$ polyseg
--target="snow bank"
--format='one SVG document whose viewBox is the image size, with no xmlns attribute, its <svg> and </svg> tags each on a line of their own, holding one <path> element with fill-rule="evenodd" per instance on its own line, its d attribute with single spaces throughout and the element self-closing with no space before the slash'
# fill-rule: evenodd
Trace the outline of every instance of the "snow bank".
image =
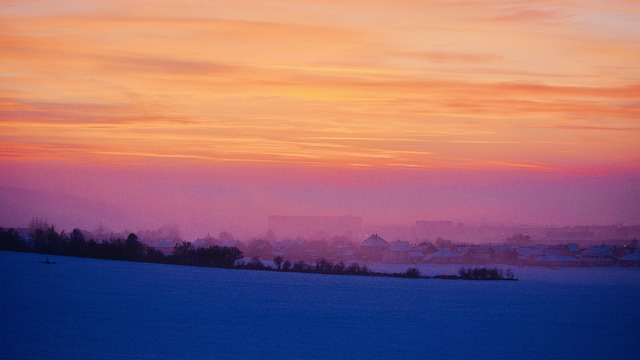
<svg viewBox="0 0 640 360">
<path fill-rule="evenodd" d="M 368 359 L 410 358 L 449 359 L 533 359 L 548 358 L 597 359 L 607 358 L 634 359 L 640 350 L 637 333 L 640 316 L 640 271 L 636 269 L 572 269 L 550 270 L 512 268 L 521 281 L 485 282 L 383 278 L 215 269 L 58 257 L 50 257 L 55 265 L 40 264 L 43 255 L 0 252 L 0 331 L 3 335 L 0 358 L 7 359 L 289 359 L 357 358 Z M 443 273 L 439 269 L 421 268 L 425 274 Z"/>
</svg>

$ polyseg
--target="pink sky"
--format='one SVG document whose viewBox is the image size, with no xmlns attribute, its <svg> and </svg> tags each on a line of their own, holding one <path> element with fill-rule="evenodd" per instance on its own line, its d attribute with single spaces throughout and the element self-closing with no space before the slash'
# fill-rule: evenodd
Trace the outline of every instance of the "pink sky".
<svg viewBox="0 0 640 360">
<path fill-rule="evenodd" d="M 244 233 L 263 233 L 269 214 L 361 215 L 366 222 L 407 223 L 422 219 L 472 221 L 484 219 L 539 223 L 585 223 L 640 222 L 640 37 L 640 4 L 632 0 L 456 1 L 180 1 L 0 1 L 0 201 L 5 203 L 0 213 L 0 225 L 23 225 L 33 216 L 44 216 L 65 226 L 94 226 L 99 222 L 116 229 L 178 224 L 187 237 L 228 230 Z M 83 199 L 82 205 L 57 208 L 45 201 L 37 203 L 39 195 Z"/>
</svg>

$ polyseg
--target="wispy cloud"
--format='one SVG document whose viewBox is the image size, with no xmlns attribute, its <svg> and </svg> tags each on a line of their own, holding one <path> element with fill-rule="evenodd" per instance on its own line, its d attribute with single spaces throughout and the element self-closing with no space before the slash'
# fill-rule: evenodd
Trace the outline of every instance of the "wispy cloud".
<svg viewBox="0 0 640 360">
<path fill-rule="evenodd" d="M 615 22 L 623 29 L 640 15 L 633 3 L 614 1 L 601 12 L 590 2 L 562 0 L 500 2 L 440 1 L 363 2 L 355 1 L 314 3 L 282 1 L 257 6 L 249 2 L 218 3 L 193 0 L 177 6 L 169 2 L 140 2 L 124 9 L 113 1 L 64 2 L 54 7 L 41 7 L 25 2 L 11 2 L 0 16 L 2 33 L 0 37 L 0 125 L 3 157 L 58 157 L 62 159 L 99 157 L 103 159 L 145 158 L 193 161 L 291 163 L 324 166 L 478 167 L 545 168 L 577 163 L 598 166 L 608 161 L 625 162 L 640 152 L 637 128 L 640 76 L 635 63 L 640 52 L 640 37 L 620 31 L 607 33 L 603 26 Z"/>
<path fill-rule="evenodd" d="M 552 10 L 543 10 L 530 7 L 515 7 L 513 8 L 507 8 L 501 12 L 501 14 L 494 16 L 490 19 L 496 21 L 519 22 L 559 22 L 563 19 L 571 16 L 569 12 L 565 10 L 564 11 Z"/>
</svg>

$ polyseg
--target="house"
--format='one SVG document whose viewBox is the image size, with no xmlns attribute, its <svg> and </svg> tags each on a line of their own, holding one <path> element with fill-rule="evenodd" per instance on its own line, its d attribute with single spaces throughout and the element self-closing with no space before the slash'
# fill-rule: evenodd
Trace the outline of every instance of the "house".
<svg viewBox="0 0 640 360">
<path fill-rule="evenodd" d="M 410 253 L 410 262 L 413 264 L 415 264 L 423 262 L 425 255 L 421 252 L 417 251 L 413 251 L 411 252 Z"/>
<path fill-rule="evenodd" d="M 637 252 L 618 258 L 618 265 L 624 267 L 640 267 L 640 251 L 637 251 Z"/>
<path fill-rule="evenodd" d="M 518 264 L 518 255 L 515 248 L 510 245 L 491 245 L 488 251 L 492 263 L 511 264 Z"/>
<path fill-rule="evenodd" d="M 458 244 L 456 245 L 455 245 L 450 248 L 451 252 L 461 255 L 465 255 L 471 253 L 476 252 L 476 247 L 479 245 L 462 244 Z"/>
<path fill-rule="evenodd" d="M 246 254 L 249 257 L 257 257 L 265 259 L 269 259 L 273 258 L 273 253 L 274 249 L 270 242 L 264 239 L 254 239 L 248 244 Z"/>
<path fill-rule="evenodd" d="M 516 249 L 518 265 L 535 265 L 535 261 L 536 259 L 545 255 L 545 246 L 539 245 L 531 247 L 517 247 Z"/>
<path fill-rule="evenodd" d="M 380 237 L 376 234 L 374 234 L 362 242 L 360 246 L 360 250 L 362 255 L 366 260 L 375 261 L 382 261 L 384 252 L 388 247 L 389 243 L 385 240 Z"/>
<path fill-rule="evenodd" d="M 533 261 L 535 265 L 539 266 L 556 267 L 575 267 L 580 266 L 581 262 L 578 258 L 571 256 L 562 255 L 556 254 L 545 255 L 537 258 Z"/>
<path fill-rule="evenodd" d="M 429 242 L 423 242 L 419 244 L 418 244 L 415 249 L 416 252 L 420 252 L 421 254 L 426 255 L 434 253 L 438 251 L 437 247 L 431 243 Z"/>
<path fill-rule="evenodd" d="M 237 248 L 242 251 L 246 251 L 245 245 L 240 241 L 235 239 L 230 238 L 228 239 L 220 240 L 217 246 L 230 248 L 233 247 Z"/>
<path fill-rule="evenodd" d="M 299 259 L 306 261 L 315 261 L 328 258 L 331 254 L 330 247 L 325 241 L 314 240 L 316 241 L 306 241 L 301 243 L 302 247 L 302 253 Z"/>
<path fill-rule="evenodd" d="M 303 252 L 303 248 L 298 241 L 292 240 L 284 240 L 274 243 L 273 245 L 272 257 L 280 256 L 286 259 L 291 260 L 295 259 L 296 260 L 301 259 Z"/>
<path fill-rule="evenodd" d="M 467 245 L 456 245 L 451 248 L 451 252 L 457 254 L 461 255 L 464 263 L 469 264 L 487 264 L 492 262 L 489 250 L 490 250 L 490 246 L 486 245 L 469 244 Z"/>
<path fill-rule="evenodd" d="M 198 239 L 191 244 L 195 248 L 207 248 L 213 246 L 217 244 L 217 240 L 208 234 L 206 237 Z"/>
<path fill-rule="evenodd" d="M 349 240 L 345 239 L 338 239 L 332 243 L 329 248 L 329 259 L 336 261 L 347 261 L 352 259 L 356 257 L 357 250 L 353 243 Z"/>
<path fill-rule="evenodd" d="M 577 255 L 582 250 L 579 245 L 578 245 L 574 243 L 570 243 L 565 245 L 565 250 L 573 256 Z"/>
<path fill-rule="evenodd" d="M 583 266 L 612 266 L 614 263 L 614 255 L 615 249 L 613 246 L 603 245 L 598 245 L 587 249 L 581 252 L 578 256 Z"/>
<path fill-rule="evenodd" d="M 545 250 L 545 255 L 558 255 L 574 257 L 578 255 L 582 249 L 576 244 L 560 244 L 556 245 L 552 245 L 548 246 Z"/>
<path fill-rule="evenodd" d="M 557 267 L 573 267 L 580 266 L 581 262 L 577 255 L 581 249 L 575 244 L 559 244 L 557 245 L 551 245 L 542 247 L 542 255 L 532 257 L 529 262 L 530 265 L 538 266 Z"/>
<path fill-rule="evenodd" d="M 383 252 L 383 257 L 382 261 L 385 263 L 404 264 L 412 263 L 412 259 L 411 254 L 413 247 L 410 243 L 406 241 L 402 241 L 398 240 L 390 243 L 387 248 Z"/>
</svg>

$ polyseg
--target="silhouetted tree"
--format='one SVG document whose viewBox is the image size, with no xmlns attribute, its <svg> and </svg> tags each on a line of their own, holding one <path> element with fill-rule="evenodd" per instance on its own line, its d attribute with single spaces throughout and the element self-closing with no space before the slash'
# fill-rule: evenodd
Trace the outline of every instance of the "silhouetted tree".
<svg viewBox="0 0 640 360">
<path fill-rule="evenodd" d="M 229 268 L 234 266 L 236 261 L 240 260 L 244 257 L 243 253 L 237 248 L 233 247 L 227 247 L 213 246 L 205 249 L 207 257 L 209 258 L 209 266 L 218 267 L 225 267 Z"/>
<path fill-rule="evenodd" d="M 235 266 L 235 262 L 236 262 L 244 258 L 244 256 L 241 250 L 235 247 L 230 247 L 232 248 L 225 248 L 225 261 L 226 261 L 225 265 L 229 267 Z"/>
<path fill-rule="evenodd" d="M 419 278 L 421 274 L 420 275 L 420 271 L 416 268 L 408 268 L 403 274 L 402 272 L 402 277 L 413 278 Z"/>
<path fill-rule="evenodd" d="M 283 262 L 283 258 L 280 256 L 276 256 L 273 261 L 276 266 L 276 270 L 280 271 Z"/>
<path fill-rule="evenodd" d="M 513 280 L 516 278 L 510 268 L 506 277 L 503 271 L 497 268 L 470 268 L 468 269 L 463 267 L 459 269 L 459 278 L 467 280 L 503 280 L 507 279 L 509 280 Z"/>
<path fill-rule="evenodd" d="M 144 249 L 144 261 L 148 262 L 157 263 L 165 263 L 167 262 L 167 258 L 165 257 L 163 253 L 149 246 L 145 246 Z"/>
<path fill-rule="evenodd" d="M 125 260 L 132 260 L 141 261 L 143 258 L 144 248 L 145 246 L 139 240 L 137 235 L 133 233 L 130 233 L 124 243 L 123 255 Z"/>
<path fill-rule="evenodd" d="M 32 236 L 33 242 L 33 248 L 35 252 L 40 253 L 44 253 L 47 251 L 47 247 L 48 241 L 47 243 L 46 229 L 41 228 L 37 228 L 32 230 L 34 232 L 30 233 L 31 238 Z"/>
<path fill-rule="evenodd" d="M 324 273 L 332 273 L 333 271 L 333 264 L 324 259 L 319 259 L 321 260 L 316 261 L 315 268 L 315 272 Z"/>
<path fill-rule="evenodd" d="M 350 274 L 358 274 L 360 271 L 360 267 L 359 263 L 355 262 L 354 262 L 347 267 L 347 272 Z"/>
<path fill-rule="evenodd" d="M 505 275 L 504 275 L 506 279 L 510 280 L 514 280 L 515 279 L 515 275 L 511 269 L 512 268 L 510 268 L 506 270 Z"/>
<path fill-rule="evenodd" d="M 292 266 L 292 265 L 291 261 L 287 260 L 286 259 L 282 265 L 282 269 L 283 271 L 287 271 L 291 270 Z"/>
<path fill-rule="evenodd" d="M 20 236 L 18 232 L 13 228 L 5 229 L 0 226 L 0 249 L 4 250 L 17 251 L 28 251 L 29 247 L 22 241 Z"/>
<path fill-rule="evenodd" d="M 51 225 L 45 228 L 37 227 L 31 235 L 33 239 L 34 243 L 34 251 L 36 252 L 50 254 L 60 254 L 63 252 L 65 245 L 65 238 L 64 231 L 61 235 L 57 232 L 54 225 Z"/>
<path fill-rule="evenodd" d="M 300 260 L 294 263 L 292 267 L 292 270 L 298 272 L 304 272 L 309 271 L 309 267 L 308 266 L 304 261 Z"/>
<path fill-rule="evenodd" d="M 172 255 L 175 262 L 179 264 L 188 264 L 190 261 L 190 251 L 192 247 L 192 243 L 184 241 L 180 244 L 176 244 L 173 251 Z"/>
<path fill-rule="evenodd" d="M 84 235 L 81 230 L 76 228 L 71 231 L 68 239 L 66 248 L 65 253 L 72 256 L 87 256 L 88 254 L 86 246 L 86 240 Z"/>
<path fill-rule="evenodd" d="M 246 266 L 246 268 L 254 270 L 265 270 L 272 269 L 261 262 L 260 258 L 257 257 L 253 257 Z"/>
</svg>

